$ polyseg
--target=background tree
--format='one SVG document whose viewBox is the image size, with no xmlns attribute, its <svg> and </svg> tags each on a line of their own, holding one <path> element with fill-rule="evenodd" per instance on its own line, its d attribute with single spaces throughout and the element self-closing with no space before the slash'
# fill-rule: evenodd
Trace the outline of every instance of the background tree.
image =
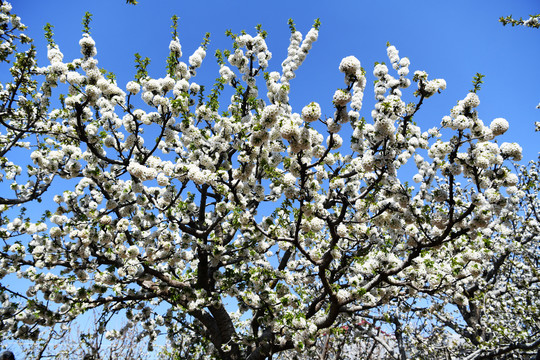
<svg viewBox="0 0 540 360">
<path fill-rule="evenodd" d="M 95 42 L 90 35 L 90 13 L 83 18 L 82 56 L 66 63 L 49 26 L 45 27 L 50 65 L 37 67 L 34 48 L 19 49 L 32 41 L 19 32 L 24 29 L 7 3 L 2 3 L 4 61 L 12 60 L 13 82 L 3 84 L 1 108 L 3 175 L 14 195 L 3 200 L 0 279 L 16 275 L 32 284 L 23 292 L 1 284 L 1 339 L 38 339 L 40 329 L 70 322 L 95 309 L 102 315 L 96 336 L 121 334 L 140 324 L 151 349 L 160 332 L 166 329 L 172 358 L 267 359 L 277 356 L 299 358 L 317 350 L 316 343 L 332 335 L 343 345 L 363 336 L 365 343 L 388 358 L 443 357 L 478 359 L 510 356 L 525 357 L 538 349 L 538 193 L 535 166 L 512 172 L 514 161 L 522 160 L 520 145 L 495 141 L 510 127 L 506 119 L 496 118 L 487 126 L 478 116 L 480 76 L 472 90 L 443 119 L 439 127 L 424 131 L 412 120 L 426 100 L 445 89 L 447 83 L 418 70 L 409 80 L 410 61 L 388 43 L 388 65 L 379 62 L 373 69 L 376 104 L 368 121 L 360 115 L 367 78 L 359 60 L 349 55 L 338 64 L 346 86 L 335 91 L 331 118 L 314 101 L 295 111 L 289 101 L 291 82 L 318 36 L 319 22 L 304 37 L 290 20 L 291 39 L 281 72 L 266 72 L 270 54 L 260 25 L 254 35 L 229 33 L 233 49 L 215 52 L 220 74 L 210 91 L 194 80 L 208 49 L 209 36 L 184 63 L 174 21 L 165 76 L 151 79 L 147 71 L 149 60 L 136 54 L 136 78 L 120 89 L 113 74 L 97 67 Z M 40 217 L 14 205 L 36 202 L 47 199 L 49 209 Z M 123 329 L 110 329 L 115 316 L 129 319 Z M 415 101 L 407 104 L 401 98 L 413 82 Z"/>
<path fill-rule="evenodd" d="M 149 359 L 151 354 L 147 350 L 147 342 L 140 337 L 141 329 L 137 327 L 126 327 L 123 332 L 111 331 L 105 332 L 100 329 L 104 321 L 104 317 L 99 317 L 93 313 L 91 318 L 88 322 L 90 326 L 72 323 L 54 327 L 42 332 L 39 341 L 26 341 L 22 340 L 18 342 L 25 359 L 67 359 L 106 360 L 118 359 L 122 360 L 139 359 L 143 360 Z"/>
<path fill-rule="evenodd" d="M 505 17 L 502 17 L 498 20 L 505 26 L 509 24 L 513 27 L 516 26 L 523 26 L 527 27 L 536 28 L 536 29 L 540 28 L 540 14 L 530 15 L 528 19 L 524 21 L 522 17 L 518 20 L 513 18 L 511 14 Z M 540 122 L 535 122 L 536 131 L 540 131 Z M 540 102 L 536 108 L 540 110 Z"/>
<path fill-rule="evenodd" d="M 524 20 L 521 18 L 518 20 L 513 18 L 511 14 L 505 17 L 501 17 L 498 22 L 500 22 L 505 26 L 509 24 L 513 27 L 514 26 L 523 26 L 535 28 L 539 28 L 540 26 L 540 14 L 535 14 L 537 15 L 530 15 L 528 19 Z"/>
</svg>

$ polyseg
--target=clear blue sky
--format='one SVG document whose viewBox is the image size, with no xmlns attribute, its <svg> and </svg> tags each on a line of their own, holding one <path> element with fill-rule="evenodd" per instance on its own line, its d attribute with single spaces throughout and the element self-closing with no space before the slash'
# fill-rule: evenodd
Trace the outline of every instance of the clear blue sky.
<svg viewBox="0 0 540 360">
<path fill-rule="evenodd" d="M 254 26 L 260 23 L 269 34 L 267 42 L 274 58 L 270 61 L 270 70 L 278 70 L 286 54 L 289 35 L 287 19 L 293 18 L 299 31 L 306 34 L 315 18 L 320 18 L 322 23 L 319 39 L 292 83 L 291 99 L 294 111 L 299 112 L 304 105 L 312 101 L 321 102 L 325 115 L 332 116 L 331 100 L 334 89 L 345 86 L 337 67 L 344 56 L 355 55 L 369 73 L 362 115 L 368 118 L 373 105 L 372 70 L 374 62 L 386 61 L 386 41 L 396 46 L 402 55 L 411 58 L 411 78 L 413 70 L 425 70 L 433 78 L 444 78 L 449 86 L 443 94 L 428 99 L 416 119 L 423 129 L 438 125 L 441 119 L 459 99 L 463 99 L 471 87 L 471 80 L 476 71 L 486 75 L 480 98 L 479 116 L 488 124 L 495 117 L 505 117 L 510 123 L 510 130 L 503 136 L 502 141 L 519 141 L 524 148 L 524 160 L 536 159 L 540 134 L 534 132 L 534 121 L 540 121 L 540 110 L 534 108 L 540 101 L 540 46 L 540 29 L 503 27 L 498 21 L 499 17 L 511 14 L 517 17 L 540 13 L 540 0 L 509 0 L 408 1 L 398 0 L 374 1 L 355 0 L 339 1 L 282 1 L 261 2 L 232 0 L 192 1 L 168 0 L 140 0 L 137 6 L 127 5 L 124 0 L 73 1 L 69 0 L 18 0 L 13 2 L 13 9 L 29 27 L 28 34 L 36 40 L 41 65 L 46 65 L 46 45 L 42 29 L 47 21 L 54 25 L 55 39 L 68 60 L 79 56 L 78 42 L 81 35 L 81 20 L 86 10 L 93 14 L 92 35 L 97 44 L 99 65 L 115 73 L 122 87 L 135 74 L 133 56 L 137 52 L 152 59 L 150 75 L 163 78 L 170 37 L 170 16 L 179 15 L 179 32 L 185 60 L 198 46 L 207 31 L 212 35 L 208 55 L 195 81 L 210 86 L 218 75 L 213 55 L 216 48 L 230 48 L 231 42 L 224 34 L 225 29 L 255 33 Z"/>
</svg>

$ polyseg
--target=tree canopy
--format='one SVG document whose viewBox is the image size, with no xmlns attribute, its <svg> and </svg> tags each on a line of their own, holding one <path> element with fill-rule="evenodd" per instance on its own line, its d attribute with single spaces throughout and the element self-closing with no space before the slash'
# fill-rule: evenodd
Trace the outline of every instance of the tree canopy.
<svg viewBox="0 0 540 360">
<path fill-rule="evenodd" d="M 49 65 L 37 66 L 35 46 L 8 2 L 0 5 L 0 61 L 10 66 L 11 80 L 0 84 L 0 239 L 0 340 L 30 339 L 47 347 L 42 335 L 46 329 L 64 328 L 91 310 L 98 313 L 96 334 L 113 340 L 140 325 L 151 349 L 162 332 L 166 334 L 170 359 L 288 359 L 360 356 L 384 359 L 431 358 L 460 359 L 529 358 L 540 349 L 539 232 L 538 161 L 521 166 L 522 148 L 518 143 L 496 141 L 511 126 L 503 117 L 484 123 L 477 114 L 482 75 L 475 76 L 472 90 L 456 103 L 436 128 L 423 129 L 413 119 L 424 103 L 446 89 L 446 80 L 431 77 L 424 71 L 410 71 L 411 62 L 389 43 L 386 60 L 367 70 L 354 55 L 345 57 L 335 69 L 343 74 L 344 84 L 334 92 L 330 113 L 314 101 L 296 109 L 290 104 L 291 83 L 318 37 L 318 19 L 304 37 L 290 20 L 291 37 L 281 71 L 267 71 L 272 55 L 265 42 L 266 33 L 259 25 L 253 34 L 227 32 L 233 47 L 213 54 L 221 69 L 213 86 L 196 83 L 197 73 L 208 52 L 209 37 L 185 60 L 173 17 L 172 37 L 162 78 L 149 77 L 149 59 L 135 54 L 136 77 L 126 84 L 118 84 L 113 73 L 98 67 L 96 44 L 91 35 L 91 14 L 84 15 L 79 57 L 67 61 L 55 41 L 52 26 L 45 27 Z M 373 72 L 376 103 L 368 117 L 361 116 L 367 71 Z M 29 287 L 22 290 L 13 285 L 14 276 Z M 402 94 L 413 93 L 415 102 L 405 103 Z M 116 327 L 116 319 L 128 319 L 124 327 Z"/>
</svg>

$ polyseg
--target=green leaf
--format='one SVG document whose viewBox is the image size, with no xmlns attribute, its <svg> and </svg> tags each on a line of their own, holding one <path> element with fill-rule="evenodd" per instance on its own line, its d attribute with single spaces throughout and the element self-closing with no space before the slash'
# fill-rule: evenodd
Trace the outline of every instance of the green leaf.
<svg viewBox="0 0 540 360">
<path fill-rule="evenodd" d="M 89 12 L 85 12 L 82 23 L 83 27 L 82 33 L 90 34 L 90 25 L 92 18 L 92 14 Z"/>
</svg>

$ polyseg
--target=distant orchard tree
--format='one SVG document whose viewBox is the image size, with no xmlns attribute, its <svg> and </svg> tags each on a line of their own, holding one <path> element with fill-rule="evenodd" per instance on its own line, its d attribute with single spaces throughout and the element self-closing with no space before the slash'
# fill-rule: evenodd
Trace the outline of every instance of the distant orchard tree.
<svg viewBox="0 0 540 360">
<path fill-rule="evenodd" d="M 412 120 L 426 100 L 447 88 L 444 79 L 432 79 L 422 70 L 409 75 L 410 60 L 388 44 L 388 64 L 377 63 L 373 70 L 376 103 L 367 120 L 360 115 L 366 82 L 366 71 L 356 57 L 350 55 L 338 63 L 345 85 L 335 91 L 330 110 L 313 101 L 297 109 L 289 102 L 293 79 L 318 36 L 318 20 L 304 38 L 290 21 L 291 39 L 280 71 L 267 72 L 271 56 L 265 41 L 266 34 L 258 25 L 255 35 L 229 33 L 233 50 L 215 51 L 220 73 L 213 87 L 205 87 L 194 81 L 208 50 L 208 39 L 184 62 L 174 19 L 167 66 L 162 78 L 151 78 L 147 72 L 149 60 L 136 54 L 136 78 L 120 87 L 113 74 L 97 67 L 95 43 L 90 34 L 90 13 L 85 16 L 80 58 L 65 60 L 49 25 L 45 27 L 50 65 L 38 67 L 34 45 L 8 3 L 0 5 L 0 60 L 10 68 L 10 79 L 0 86 L 0 239 L 0 339 L 43 339 L 40 330 L 66 324 L 93 310 L 102 314 L 96 331 L 111 341 L 139 325 L 151 348 L 159 334 L 166 332 L 169 345 L 162 354 L 173 359 L 331 359 L 356 353 L 358 358 L 491 359 L 530 358 L 540 346 L 540 251 L 538 162 L 519 167 L 523 149 L 516 143 L 496 141 L 510 126 L 502 117 L 484 124 L 476 111 L 482 75 L 475 77 L 474 88 L 443 117 L 440 126 L 425 130 Z M 114 329 L 109 321 L 116 318 L 128 319 L 125 328 Z M 415 102 L 406 104 L 401 97 L 412 85 Z M 16 275 L 28 289 L 12 286 Z"/>
<path fill-rule="evenodd" d="M 82 324 L 71 323 L 45 329 L 40 334 L 39 341 L 28 341 L 22 338 L 16 343 L 25 355 L 24 359 L 84 360 L 143 360 L 150 359 L 152 354 L 147 351 L 147 341 L 141 335 L 141 325 L 126 327 L 121 331 L 106 332 L 99 329 L 106 321 L 108 314 L 104 313 L 99 316 L 93 315 L 90 320 L 90 326 L 83 327 Z"/>
</svg>

